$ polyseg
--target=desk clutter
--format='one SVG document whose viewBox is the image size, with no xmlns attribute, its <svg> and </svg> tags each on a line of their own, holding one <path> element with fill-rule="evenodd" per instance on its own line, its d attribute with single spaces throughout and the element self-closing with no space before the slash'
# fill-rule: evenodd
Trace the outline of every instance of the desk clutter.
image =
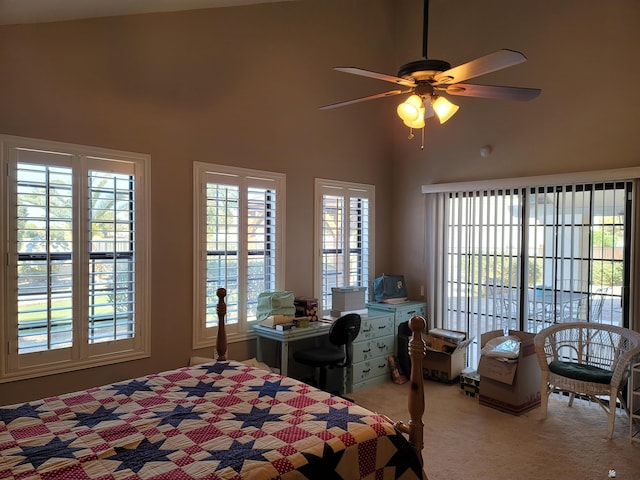
<svg viewBox="0 0 640 480">
<path fill-rule="evenodd" d="M 293 292 L 287 291 L 276 291 L 272 292 L 263 292 L 259 294 L 257 299 L 256 316 L 257 320 L 263 321 L 271 317 L 277 317 L 279 322 L 281 322 L 281 317 L 291 317 L 295 314 L 294 297 L 295 299 Z"/>
<path fill-rule="evenodd" d="M 318 299 L 309 297 L 294 296 L 293 292 L 264 292 L 259 295 L 256 315 L 261 325 L 268 326 L 281 331 L 289 330 L 293 328 L 304 328 L 308 327 L 310 322 L 318 321 Z"/>
<path fill-rule="evenodd" d="M 310 321 L 318 321 L 318 299 L 316 298 L 302 296 L 298 296 L 294 298 L 295 314 L 296 317 L 308 317 Z"/>
<path fill-rule="evenodd" d="M 365 299 L 366 288 L 361 286 L 353 287 L 332 287 L 332 308 L 330 312 L 330 318 L 318 318 L 318 298 L 303 296 L 294 296 L 293 292 L 288 291 L 268 292 L 259 293 L 256 316 L 262 325 L 271 327 L 278 330 L 289 330 L 293 328 L 307 328 L 311 322 L 321 321 L 330 322 L 349 313 L 366 314 L 367 310 Z"/>
<path fill-rule="evenodd" d="M 365 297 L 366 289 L 365 287 L 357 286 L 352 287 L 334 287 L 331 289 L 332 293 L 332 302 L 331 317 L 340 317 L 349 313 L 366 313 Z"/>
<path fill-rule="evenodd" d="M 286 323 L 278 324 L 274 327 L 278 330 L 284 331 L 289 330 L 293 328 L 309 328 L 311 320 L 310 317 L 294 317 L 289 319 L 290 321 Z"/>
</svg>

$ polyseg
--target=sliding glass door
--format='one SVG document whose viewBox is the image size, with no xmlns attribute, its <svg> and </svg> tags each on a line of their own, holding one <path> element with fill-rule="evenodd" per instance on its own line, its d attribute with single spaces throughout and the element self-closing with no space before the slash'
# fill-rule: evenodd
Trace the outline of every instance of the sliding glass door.
<svg viewBox="0 0 640 480">
<path fill-rule="evenodd" d="M 624 286 L 628 284 L 625 267 L 629 252 L 625 247 L 629 242 L 625 237 L 631 233 L 624 220 L 630 216 L 631 183 L 619 182 L 530 189 L 527 205 L 527 240 L 526 257 L 528 301 L 535 312 L 541 312 L 544 322 L 577 321 L 589 321 L 623 326 L 628 323 L 622 314 L 629 309 L 623 309 Z M 527 331 L 538 331 L 540 323 L 529 321 Z"/>
<path fill-rule="evenodd" d="M 573 321 L 598 322 L 628 327 L 628 269 L 630 237 L 631 182 L 608 182 L 447 193 L 445 203 L 444 258 L 443 273 L 446 287 L 443 291 L 445 308 L 444 323 L 447 328 L 466 331 L 477 338 L 486 331 L 508 328 L 536 333 L 551 323 Z"/>
</svg>

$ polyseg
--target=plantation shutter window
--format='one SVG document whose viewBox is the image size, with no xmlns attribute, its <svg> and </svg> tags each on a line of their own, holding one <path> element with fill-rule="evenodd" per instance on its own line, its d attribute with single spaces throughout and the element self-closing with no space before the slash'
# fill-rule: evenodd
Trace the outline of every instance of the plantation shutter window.
<svg viewBox="0 0 640 480">
<path fill-rule="evenodd" d="M 148 222 L 142 212 L 147 204 L 147 156 L 54 142 L 2 136 L 2 168 L 7 173 L 3 181 L 8 193 L 3 242 L 8 260 L 1 273 L 4 279 L 3 335 L 6 340 L 0 347 L 5 361 L 0 380 L 30 377 L 112 363 L 148 356 L 150 342 L 147 334 L 149 289 Z"/>
<path fill-rule="evenodd" d="M 216 294 L 218 288 L 225 288 L 227 309 L 226 323 L 230 341 L 244 339 L 249 332 L 251 322 L 255 322 L 258 295 L 262 292 L 282 289 L 284 280 L 283 235 L 284 221 L 284 175 L 279 174 L 197 162 L 194 167 L 194 184 L 197 194 L 194 200 L 194 210 L 197 244 L 195 254 L 196 271 L 194 276 L 196 314 L 194 320 L 194 346 L 209 346 L 215 344 L 215 335 L 218 325 L 217 308 L 218 298 Z"/>
<path fill-rule="evenodd" d="M 375 191 L 373 186 L 320 179 L 316 179 L 316 251 L 319 252 L 315 262 L 316 282 L 316 294 L 319 300 L 319 308 L 326 312 L 332 308 L 332 287 L 363 286 L 368 290 L 372 281 L 373 263 L 373 217 Z"/>
</svg>

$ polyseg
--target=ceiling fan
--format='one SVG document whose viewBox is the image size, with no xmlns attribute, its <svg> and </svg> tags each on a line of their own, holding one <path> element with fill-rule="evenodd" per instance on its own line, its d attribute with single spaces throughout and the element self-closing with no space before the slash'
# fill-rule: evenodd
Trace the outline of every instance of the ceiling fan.
<svg viewBox="0 0 640 480">
<path fill-rule="evenodd" d="M 517 87 L 470 84 L 461 82 L 521 63 L 527 60 L 523 54 L 514 50 L 502 49 L 452 68 L 448 61 L 429 59 L 427 54 L 429 0 L 424 0 L 423 21 L 423 58 L 408 63 L 400 67 L 397 76 L 389 75 L 353 67 L 334 67 L 337 71 L 386 81 L 407 88 L 393 90 L 373 95 L 332 104 L 319 107 L 325 110 L 370 100 L 409 93 L 409 98 L 398 106 L 398 114 L 410 131 L 409 138 L 413 138 L 413 129 L 424 129 L 426 118 L 436 115 L 442 124 L 455 114 L 459 107 L 448 101 L 442 94 L 484 98 L 525 101 L 533 99 L 541 93 L 541 89 Z"/>
</svg>

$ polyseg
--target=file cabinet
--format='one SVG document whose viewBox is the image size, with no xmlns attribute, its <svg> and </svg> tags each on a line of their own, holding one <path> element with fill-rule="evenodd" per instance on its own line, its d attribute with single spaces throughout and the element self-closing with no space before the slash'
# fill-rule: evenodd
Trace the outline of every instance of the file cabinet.
<svg viewBox="0 0 640 480">
<path fill-rule="evenodd" d="M 359 334 L 353 344 L 353 353 L 352 364 L 346 374 L 346 390 L 350 393 L 378 383 L 382 383 L 390 379 L 389 363 L 387 357 L 393 353 L 395 346 L 395 319 L 393 315 L 387 312 L 375 311 L 370 310 L 368 314 L 361 317 L 362 321 Z"/>
<path fill-rule="evenodd" d="M 397 335 L 398 327 L 402 322 L 408 321 L 414 316 L 422 316 L 427 322 L 427 329 L 429 324 L 428 323 L 426 315 L 426 303 L 422 301 L 408 301 L 395 304 L 372 302 L 367 304 L 367 308 L 371 315 L 378 313 L 385 313 L 393 315 L 394 321 L 394 339 Z M 397 356 L 397 342 L 394 341 L 394 349 L 393 353 Z"/>
</svg>

